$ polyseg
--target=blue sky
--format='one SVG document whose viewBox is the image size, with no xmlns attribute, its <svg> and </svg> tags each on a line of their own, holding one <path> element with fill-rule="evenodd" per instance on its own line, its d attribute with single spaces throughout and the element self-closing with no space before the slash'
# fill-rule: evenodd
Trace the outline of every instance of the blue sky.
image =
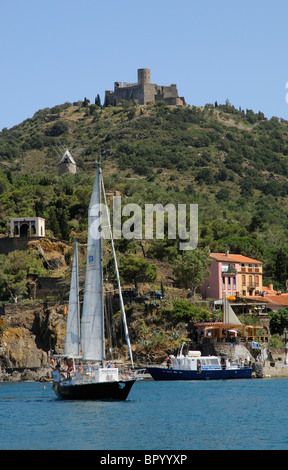
<svg viewBox="0 0 288 470">
<path fill-rule="evenodd" d="M 206 103 L 224 103 L 227 98 L 234 106 L 263 112 L 269 118 L 274 115 L 288 120 L 288 106 L 286 99 L 288 76 L 288 36 L 287 32 L 288 10 L 288 0 L 176 0 L 146 0 L 142 2 L 138 0 L 80 0 L 0 0 L 0 34 L 1 56 L 0 81 L 0 129 L 17 125 L 40 109 L 87 97 L 93 103 L 98 92 L 103 102 L 105 89 L 113 89 L 114 81 L 137 82 L 137 68 L 147 67 L 151 69 L 151 81 L 160 85 L 177 84 L 179 95 L 184 96 L 188 104 L 200 106 Z"/>
</svg>

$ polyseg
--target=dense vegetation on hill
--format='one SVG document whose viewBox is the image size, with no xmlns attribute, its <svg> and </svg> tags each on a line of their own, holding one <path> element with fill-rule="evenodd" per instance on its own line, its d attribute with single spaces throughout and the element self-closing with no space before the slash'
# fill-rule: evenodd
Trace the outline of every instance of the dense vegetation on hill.
<svg viewBox="0 0 288 470">
<path fill-rule="evenodd" d="M 130 102 L 118 107 L 91 105 L 86 99 L 75 107 L 69 103 L 38 111 L 33 117 L 10 129 L 3 129 L 0 135 L 0 234 L 5 235 L 8 231 L 9 218 L 15 216 L 43 216 L 46 220 L 47 234 L 63 240 L 85 240 L 87 227 L 87 210 L 96 169 L 95 161 L 101 158 L 106 190 L 112 194 L 117 191 L 126 202 L 134 202 L 143 207 L 145 203 L 199 204 L 199 249 L 240 253 L 263 261 L 265 282 L 273 281 L 277 289 L 286 289 L 288 250 L 287 234 L 288 222 L 288 122 L 277 118 L 268 119 L 260 112 L 238 110 L 227 101 L 224 105 L 213 104 L 202 107 L 187 106 L 179 108 L 169 107 L 162 103 L 138 106 Z M 172 264 L 178 252 L 178 240 L 146 240 L 139 249 L 139 243 L 125 240 L 117 243 L 121 252 L 130 253 L 143 249 L 149 257 Z M 59 148 L 75 152 L 79 173 L 58 177 Z"/>
</svg>

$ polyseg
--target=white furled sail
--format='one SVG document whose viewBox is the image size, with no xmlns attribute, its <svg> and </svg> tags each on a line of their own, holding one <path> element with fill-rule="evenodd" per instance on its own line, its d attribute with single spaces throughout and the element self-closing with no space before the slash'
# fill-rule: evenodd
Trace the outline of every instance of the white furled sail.
<svg viewBox="0 0 288 470">
<path fill-rule="evenodd" d="M 100 177 L 100 165 L 97 163 L 97 172 L 88 211 L 88 231 L 87 254 L 86 276 L 81 324 L 81 342 L 83 359 L 94 361 L 105 361 L 104 332 L 103 286 L 102 261 L 101 219 L 102 220 L 101 212 Z"/>
<path fill-rule="evenodd" d="M 226 325 L 242 325 L 238 318 L 234 312 L 227 299 L 224 295 L 223 297 L 223 324 Z"/>
<path fill-rule="evenodd" d="M 68 314 L 66 330 L 65 347 L 65 356 L 80 356 L 80 322 L 79 299 L 78 276 L 78 264 L 77 241 L 75 241 L 75 246 L 72 270 L 68 310 Z"/>
</svg>

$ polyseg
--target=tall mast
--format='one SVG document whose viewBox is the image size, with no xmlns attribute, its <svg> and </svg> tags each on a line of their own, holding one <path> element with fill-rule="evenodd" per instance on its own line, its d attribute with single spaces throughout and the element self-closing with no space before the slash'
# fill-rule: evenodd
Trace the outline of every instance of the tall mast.
<svg viewBox="0 0 288 470">
<path fill-rule="evenodd" d="M 76 279 L 77 297 L 77 301 L 76 299 L 77 307 L 77 312 L 78 330 L 78 356 L 80 356 L 81 350 L 80 328 L 80 311 L 79 292 L 79 274 L 78 255 L 78 244 L 76 239 L 75 243 L 75 247 L 76 265 Z"/>
<path fill-rule="evenodd" d="M 102 188 L 107 217 L 110 237 L 113 255 L 116 275 L 119 293 L 120 305 L 121 310 L 122 314 L 122 318 L 123 324 L 126 343 L 128 347 L 131 364 L 132 369 L 134 369 L 134 365 L 132 352 L 130 340 L 129 333 L 127 325 L 126 316 L 123 298 L 118 267 L 112 232 L 111 228 L 110 217 L 106 197 L 105 190 L 104 186 L 103 177 L 101 177 Z"/>
</svg>

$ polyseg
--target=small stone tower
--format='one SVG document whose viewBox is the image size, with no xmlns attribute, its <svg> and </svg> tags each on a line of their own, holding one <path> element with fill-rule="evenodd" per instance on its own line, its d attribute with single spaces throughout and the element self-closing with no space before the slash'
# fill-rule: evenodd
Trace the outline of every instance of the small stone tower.
<svg viewBox="0 0 288 470">
<path fill-rule="evenodd" d="M 62 156 L 61 160 L 58 164 L 58 175 L 60 176 L 66 173 L 70 173 L 74 174 L 77 172 L 77 168 L 76 163 L 68 149 L 66 149 Z"/>
<path fill-rule="evenodd" d="M 138 84 L 143 84 L 141 85 L 150 84 L 151 82 L 150 69 L 148 68 L 140 68 L 142 69 L 138 69 Z"/>
</svg>

